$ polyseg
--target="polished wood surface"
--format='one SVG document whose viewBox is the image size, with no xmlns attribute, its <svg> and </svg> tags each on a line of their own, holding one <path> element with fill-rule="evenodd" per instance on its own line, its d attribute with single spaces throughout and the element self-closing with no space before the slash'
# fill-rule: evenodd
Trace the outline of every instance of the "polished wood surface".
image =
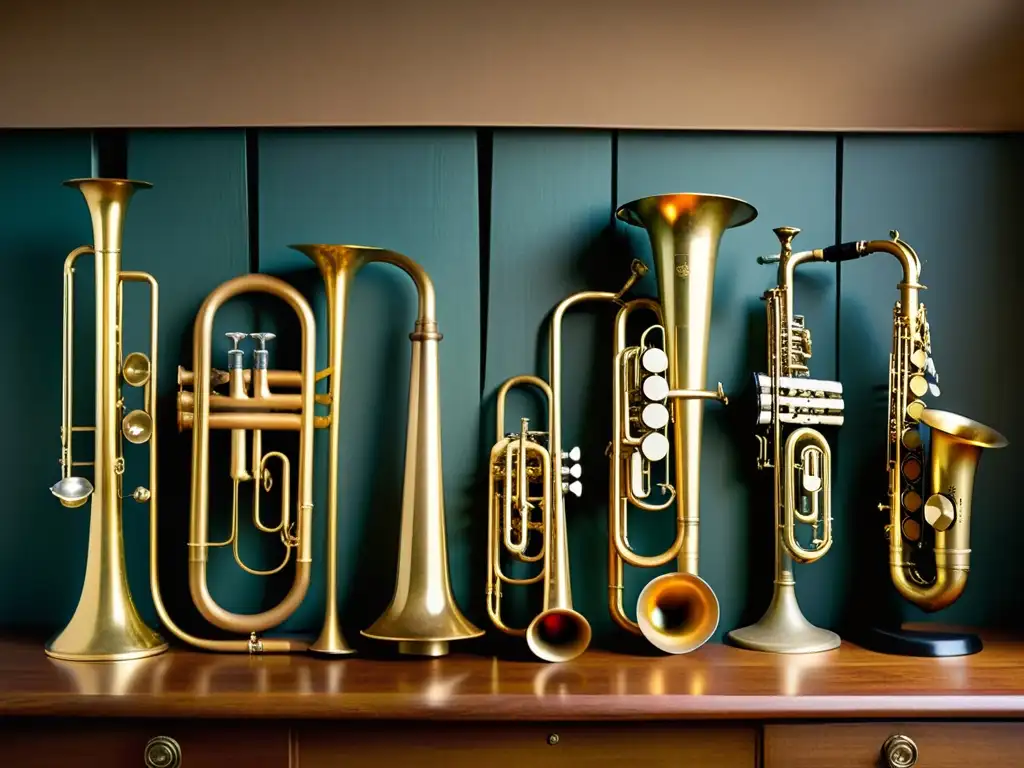
<svg viewBox="0 0 1024 768">
<path fill-rule="evenodd" d="M 303 656 L 266 656 L 261 658 L 204 654 L 177 649 L 152 659 L 114 664 L 75 664 L 48 659 L 39 641 L 0 640 L 0 715 L 39 715 L 157 717 L 283 717 L 323 719 L 556 720 L 745 719 L 876 717 L 1024 717 L 1024 641 L 987 638 L 985 650 L 975 656 L 945 659 L 919 659 L 875 654 L 846 643 L 832 653 L 782 657 L 711 644 L 684 656 L 642 657 L 590 651 L 572 662 L 557 665 L 456 654 L 435 660 L 350 658 L 329 661 Z"/>
<path fill-rule="evenodd" d="M 756 728 L 704 724 L 680 727 L 676 724 L 631 723 L 627 725 L 597 724 L 520 725 L 508 723 L 493 725 L 442 724 L 428 727 L 403 728 L 400 747 L 397 751 L 394 725 L 357 724 L 340 727 L 323 723 L 297 727 L 294 737 L 300 768 L 333 768 L 342 764 L 347 768 L 373 768 L 393 761 L 407 768 L 442 766 L 446 768 L 523 768 L 563 768 L 567 766 L 586 766 L 590 768 L 621 768 L 630 764 L 651 768 L 674 768 L 678 766 L 713 766 L 717 768 L 753 768 L 760 735 Z"/>
<path fill-rule="evenodd" d="M 962 768 L 966 766 L 1007 766 L 1020 764 L 1021 748 L 1024 743 L 1024 723 L 930 723 L 894 721 L 878 723 L 844 723 L 801 725 L 770 725 L 765 728 L 763 768 L 876 768 L 887 765 L 885 760 L 879 761 L 883 745 L 891 735 L 903 735 L 912 740 L 918 751 L 918 766 L 929 768 Z"/>
</svg>

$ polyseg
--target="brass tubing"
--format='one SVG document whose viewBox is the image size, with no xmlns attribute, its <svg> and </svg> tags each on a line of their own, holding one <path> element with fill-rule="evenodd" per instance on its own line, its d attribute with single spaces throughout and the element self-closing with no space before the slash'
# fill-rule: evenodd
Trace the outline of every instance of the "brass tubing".
<svg viewBox="0 0 1024 768">
<path fill-rule="evenodd" d="M 260 429 L 270 431 L 301 431 L 304 419 L 304 414 L 268 413 L 219 412 L 209 414 L 206 420 L 207 429 L 218 430 L 251 429 Z M 188 412 L 179 412 L 179 424 L 186 429 L 194 429 L 195 414 Z M 314 423 L 314 427 L 319 427 L 320 423 Z"/>
<path fill-rule="evenodd" d="M 300 371 L 268 369 L 266 373 L 269 386 L 275 388 L 299 388 L 302 383 L 302 375 Z M 179 385 L 193 387 L 195 382 L 194 372 L 183 367 L 179 366 L 178 381 Z M 318 382 L 327 378 L 331 375 L 331 368 L 329 367 L 316 373 L 314 380 Z M 243 380 L 246 387 L 250 386 L 252 379 L 252 371 L 247 369 L 243 373 Z M 227 378 L 226 372 L 213 369 L 212 373 L 222 373 Z"/>
<path fill-rule="evenodd" d="M 310 581 L 311 551 L 313 404 L 315 361 L 314 317 L 308 304 L 297 290 L 277 278 L 260 274 L 247 274 L 223 283 L 208 296 L 198 314 L 194 330 L 194 376 L 196 409 L 193 418 L 192 482 L 189 552 L 189 585 L 193 602 L 207 621 L 225 630 L 242 633 L 255 633 L 280 624 L 294 612 L 304 599 Z M 212 420 L 209 410 L 208 384 L 211 376 L 211 341 L 215 313 L 225 301 L 245 292 L 262 292 L 277 296 L 291 306 L 300 320 L 302 360 L 302 414 L 297 416 L 286 414 L 260 414 L 259 424 L 233 423 L 228 428 L 268 428 L 272 415 L 300 420 L 297 529 L 298 552 L 293 582 L 286 596 L 272 608 L 257 614 L 246 615 L 229 612 L 214 601 L 208 590 L 207 571 L 208 544 L 209 432 Z M 254 414 L 217 414 L 229 418 L 250 417 Z"/>
<path fill-rule="evenodd" d="M 211 393 L 209 403 L 210 410 L 217 412 L 279 411 L 300 411 L 303 406 L 303 396 L 299 394 L 273 394 L 268 397 L 237 398 Z M 178 395 L 179 408 L 186 412 L 194 410 L 195 397 L 193 392 L 181 391 Z"/>
</svg>

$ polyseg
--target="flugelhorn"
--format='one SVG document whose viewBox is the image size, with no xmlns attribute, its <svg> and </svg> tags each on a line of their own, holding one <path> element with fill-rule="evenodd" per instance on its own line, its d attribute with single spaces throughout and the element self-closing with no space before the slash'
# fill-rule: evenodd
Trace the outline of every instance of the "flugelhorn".
<svg viewBox="0 0 1024 768">
<path fill-rule="evenodd" d="M 844 406 L 841 382 L 810 378 L 809 362 L 812 355 L 811 333 L 803 316 L 794 314 L 794 272 L 800 264 L 834 261 L 835 251 L 819 249 L 794 253 L 791 244 L 800 229 L 789 227 L 773 229 L 781 244 L 779 255 L 757 259 L 760 264 L 778 263 L 777 286 L 765 292 L 767 337 L 767 373 L 756 373 L 754 393 L 757 404 L 757 424 L 765 433 L 756 435 L 758 445 L 757 468 L 773 470 L 773 540 L 775 567 L 772 601 L 758 623 L 731 631 L 726 637 L 735 645 L 749 649 L 778 653 L 813 653 L 837 648 L 841 643 L 838 634 L 812 625 L 803 615 L 796 596 L 793 562 L 814 563 L 826 555 L 833 543 L 831 500 L 832 453 L 826 438 L 811 425 L 842 426 Z M 797 523 L 812 527 L 811 546 L 804 547 L 797 538 Z"/>
<path fill-rule="evenodd" d="M 359 269 L 371 262 L 387 263 L 404 271 L 415 283 L 418 295 L 418 315 L 411 336 L 412 352 L 397 583 L 392 601 L 377 621 L 360 634 L 370 638 L 397 643 L 400 654 L 436 656 L 446 654 L 450 643 L 484 634 L 462 615 L 451 592 L 448 567 L 441 454 L 438 353 L 439 334 L 433 284 L 423 268 L 405 255 L 379 248 L 341 245 L 294 245 L 319 268 L 326 290 L 329 352 L 328 369 L 317 372 L 314 366 L 315 322 L 310 306 L 298 291 L 280 278 L 255 274 L 239 276 L 219 286 L 205 301 L 195 322 L 193 371 L 179 369 L 179 427 L 192 429 L 192 495 L 189 575 L 193 602 L 211 625 L 249 636 L 246 640 L 205 640 L 188 635 L 174 625 L 159 598 L 159 587 L 154 575 L 153 592 L 162 619 L 183 641 L 212 650 L 262 652 L 308 651 L 328 655 L 352 653 L 341 629 L 337 608 L 337 543 L 341 383 L 348 290 Z M 231 297 L 258 291 L 279 297 L 295 311 L 301 327 L 300 371 L 270 370 L 265 346 L 272 334 L 248 334 L 255 339 L 254 369 L 246 371 L 237 344 L 246 334 L 229 334 L 237 347 L 228 353 L 228 371 L 214 370 L 210 359 L 215 312 Z M 321 633 L 314 642 L 260 637 L 260 633 L 285 621 L 302 602 L 309 584 L 311 561 L 312 470 L 314 429 L 328 429 L 326 607 Z M 281 603 L 262 613 L 249 615 L 230 613 L 214 602 L 206 585 L 206 565 L 211 547 L 232 546 L 239 565 L 250 573 L 265 575 L 283 570 L 294 552 L 295 563 L 292 587 Z M 230 431 L 230 471 L 234 485 L 232 535 L 224 542 L 210 542 L 207 535 L 210 446 L 210 431 Z M 253 482 L 253 519 L 259 531 L 279 535 L 285 552 L 278 567 L 263 573 L 246 567 L 237 554 L 239 484 Z M 283 453 L 261 451 L 262 430 L 283 430 L 299 432 L 298 491 L 295 520 L 291 516 L 288 498 L 290 463 Z M 260 522 L 258 494 L 273 482 L 267 460 L 275 457 L 281 466 L 282 510 L 276 526 Z M 315 381 L 329 380 L 328 394 L 314 394 Z M 313 413 L 316 404 L 329 406 L 326 416 Z M 247 437 L 251 442 L 251 462 L 247 463 Z M 215 390 L 227 384 L 226 394 Z"/>
<path fill-rule="evenodd" d="M 704 399 L 728 403 L 721 384 L 714 390 L 705 389 L 715 268 L 721 239 L 727 229 L 751 222 L 758 214 L 753 206 L 737 198 L 706 194 L 665 194 L 637 199 L 618 208 L 616 218 L 647 231 L 658 283 L 658 301 L 640 298 L 625 302 L 616 316 L 613 372 L 613 433 L 610 449 L 609 547 L 609 608 L 615 623 L 628 631 L 645 636 L 658 649 L 672 654 L 687 653 L 703 645 L 717 629 L 720 611 L 715 591 L 698 574 L 700 462 Z M 659 555 L 643 555 L 634 551 L 628 542 L 627 519 L 630 505 L 646 511 L 666 510 L 676 504 L 676 535 L 672 544 Z M 678 571 L 653 578 L 639 593 L 635 622 L 626 615 L 623 599 L 623 566 L 660 567 L 676 559 Z M 637 345 L 626 344 L 627 321 L 633 312 L 645 309 L 655 314 L 655 323 L 644 331 Z M 654 500 L 653 465 L 664 461 L 664 477 L 658 485 L 660 499 Z"/>
<path fill-rule="evenodd" d="M 842 245 L 842 259 L 880 252 L 896 257 L 902 269 L 899 300 L 894 304 L 892 346 L 889 361 L 887 432 L 888 495 L 877 507 L 888 516 L 886 531 L 889 542 L 889 575 L 899 595 L 925 612 L 934 612 L 949 606 L 960 597 L 966 585 L 970 563 L 970 532 L 974 478 L 983 449 L 1005 447 L 1009 441 L 993 428 L 957 414 L 926 408 L 925 396 L 939 397 L 938 377 L 931 354 L 931 335 L 925 307 L 918 296 L 925 286 L 920 283 L 921 263 L 917 252 L 893 230 L 890 240 L 858 241 Z M 928 636 L 882 631 L 866 641 L 883 651 L 893 650 L 919 655 L 944 655 L 949 647 Z M 981 650 L 980 640 L 972 636 L 959 646 L 966 653 Z M 916 555 L 931 549 L 932 562 L 922 569 Z M 930 445 L 926 448 L 920 425 L 927 426 Z"/>
<path fill-rule="evenodd" d="M 124 440 L 132 444 L 149 443 L 149 488 L 139 486 L 130 495 L 138 503 L 156 504 L 156 378 L 158 323 L 158 287 L 155 279 L 145 272 L 121 270 L 121 256 L 124 220 L 134 192 L 152 186 L 147 182 L 118 179 L 92 178 L 66 181 L 65 185 L 78 189 L 85 198 L 92 220 L 94 246 L 77 248 L 66 257 L 64 268 L 63 350 L 61 453 L 62 478 L 49 489 L 65 507 L 76 508 L 91 500 L 88 549 L 85 576 L 77 608 L 67 625 L 45 645 L 45 652 L 54 658 L 76 661 L 107 661 L 136 659 L 158 654 L 169 647 L 163 638 L 142 620 L 133 602 L 127 579 L 122 526 L 123 478 L 125 467 Z M 94 256 L 95 284 L 95 423 L 91 426 L 75 426 L 72 412 L 73 393 L 74 275 L 77 260 L 88 253 Z M 150 356 L 138 351 L 122 357 L 123 285 L 132 282 L 146 283 L 150 291 Z M 73 436 L 81 432 L 92 432 L 94 440 L 93 462 L 74 461 Z M 127 411 L 121 385 L 143 388 L 144 408 Z M 76 467 L 92 466 L 92 481 L 74 474 Z"/>
</svg>

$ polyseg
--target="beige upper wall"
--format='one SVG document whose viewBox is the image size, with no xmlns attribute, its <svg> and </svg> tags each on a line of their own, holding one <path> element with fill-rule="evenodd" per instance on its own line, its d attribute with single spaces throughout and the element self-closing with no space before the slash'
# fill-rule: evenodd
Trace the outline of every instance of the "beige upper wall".
<svg viewBox="0 0 1024 768">
<path fill-rule="evenodd" d="M 274 0 L 90 0 L 0 0 L 0 127 L 395 125 L 552 126 L 655 128 L 998 131 L 1024 129 L 1024 0 L 543 0 Z"/>
</svg>

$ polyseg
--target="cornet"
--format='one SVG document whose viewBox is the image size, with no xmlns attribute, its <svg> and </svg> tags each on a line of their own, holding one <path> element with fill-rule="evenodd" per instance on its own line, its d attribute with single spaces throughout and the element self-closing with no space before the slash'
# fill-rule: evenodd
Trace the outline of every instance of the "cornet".
<svg viewBox="0 0 1024 768">
<path fill-rule="evenodd" d="M 623 303 L 615 320 L 612 409 L 613 435 L 610 448 L 609 547 L 609 608 L 615 623 L 630 632 L 643 635 L 660 650 L 674 654 L 687 653 L 703 645 L 716 631 L 720 613 L 718 599 L 709 585 L 698 575 L 700 458 L 704 399 L 728 403 L 720 382 L 716 390 L 705 389 L 714 277 L 719 244 L 725 230 L 752 222 L 758 213 L 750 204 L 736 198 L 702 194 L 668 194 L 637 199 L 617 209 L 616 218 L 647 231 L 652 250 L 660 300 L 636 299 Z M 676 537 L 671 546 L 659 555 L 643 555 L 634 551 L 628 542 L 627 521 L 630 504 L 646 511 L 663 511 L 676 503 Z M 623 601 L 623 564 L 639 567 L 659 567 L 677 559 L 678 571 L 653 578 L 639 594 L 635 622 L 627 617 Z M 654 313 L 656 322 L 643 333 L 637 345 L 626 345 L 626 328 L 631 313 L 644 309 Z M 653 465 L 664 461 L 663 480 L 658 484 L 661 500 L 653 500 Z"/>
<path fill-rule="evenodd" d="M 120 269 L 124 219 L 134 192 L 152 186 L 148 182 L 96 178 L 69 180 L 64 184 L 78 189 L 84 197 L 92 218 L 94 246 L 77 248 L 66 257 L 64 268 L 63 350 L 61 456 L 62 476 L 50 489 L 65 507 L 78 508 L 91 499 L 89 539 L 85 577 L 76 611 L 65 628 L 46 644 L 45 653 L 55 658 L 76 661 L 107 661 L 137 659 L 161 653 L 169 647 L 162 637 L 142 620 L 133 602 L 127 580 L 122 532 L 123 475 L 125 468 L 124 439 L 133 444 L 149 444 L 149 488 L 138 486 L 130 496 L 138 503 L 150 502 L 152 516 L 156 502 L 156 377 L 158 325 L 158 286 L 150 274 Z M 74 271 L 78 257 L 92 253 L 95 266 L 95 426 L 74 426 L 72 414 L 73 388 Z M 122 334 L 123 284 L 131 282 L 147 283 L 150 290 L 150 358 L 138 351 L 122 357 Z M 81 431 L 94 433 L 94 462 L 73 461 L 73 435 Z M 144 408 L 127 411 L 120 384 L 143 388 Z M 74 467 L 93 466 L 92 481 L 73 474 Z"/>
<path fill-rule="evenodd" d="M 811 653 L 833 649 L 841 645 L 838 634 L 812 625 L 804 616 L 797 602 L 792 562 L 813 563 L 823 557 L 833 545 L 831 502 L 831 449 L 824 436 L 810 425 L 840 426 L 843 422 L 842 386 L 838 381 L 810 379 L 808 363 L 811 357 L 811 335 L 803 316 L 793 314 L 793 276 L 799 264 L 834 261 L 838 252 L 827 248 L 793 253 L 792 242 L 800 230 L 789 226 L 773 229 L 781 244 L 780 255 L 757 259 L 760 264 L 778 263 L 777 286 L 763 294 L 766 302 L 768 371 L 755 375 L 755 397 L 758 403 L 757 424 L 765 428 L 765 435 L 757 435 L 759 450 L 757 461 L 758 470 L 773 469 L 773 489 L 775 569 L 773 596 L 768 608 L 758 623 L 732 631 L 726 636 L 735 645 L 754 650 L 781 653 Z M 811 525 L 813 533 L 810 547 L 805 547 L 797 540 L 797 523 Z M 789 431 L 783 444 L 783 424 Z"/>
<path fill-rule="evenodd" d="M 370 262 L 388 263 L 404 271 L 416 283 L 419 310 L 413 331 L 408 420 L 397 583 L 391 603 L 379 619 L 360 634 L 370 638 L 397 643 L 400 654 L 444 656 L 450 643 L 484 634 L 461 614 L 450 589 L 446 544 L 439 407 L 438 332 L 434 287 L 424 268 L 402 254 L 378 248 L 336 245 L 291 245 L 318 266 L 325 283 L 330 347 L 328 369 L 317 372 L 314 365 L 315 324 L 311 307 L 296 289 L 272 275 L 248 274 L 226 281 L 207 297 L 195 322 L 193 370 L 179 369 L 178 427 L 192 430 L 192 474 L 188 580 L 193 601 L 206 620 L 221 629 L 249 636 L 246 640 L 205 640 L 188 635 L 174 624 L 164 607 L 153 567 L 152 591 L 162 621 L 183 641 L 208 650 L 262 652 L 308 651 L 331 656 L 351 653 L 340 626 L 337 609 L 337 550 L 338 472 L 343 347 L 348 289 L 358 270 Z M 228 352 L 227 371 L 212 369 L 211 351 L 214 316 L 227 299 L 256 291 L 281 298 L 297 314 L 301 330 L 301 366 L 299 372 L 269 369 L 266 345 L 272 334 L 250 333 L 256 344 L 253 369 L 246 371 L 238 344 L 248 334 L 228 333 L 236 348 Z M 312 644 L 297 640 L 259 637 L 259 633 L 285 621 L 302 602 L 309 584 L 311 568 L 312 465 L 314 429 L 328 429 L 326 609 L 321 634 Z M 245 615 L 227 611 L 214 601 L 207 587 L 207 564 L 210 548 L 231 546 L 238 565 L 253 575 L 269 575 L 283 570 L 294 555 L 293 586 L 279 604 L 262 613 Z M 233 483 L 232 533 L 225 541 L 211 542 L 208 537 L 208 497 L 211 430 L 230 432 L 230 472 Z M 260 572 L 243 564 L 236 545 L 241 488 L 252 487 L 253 522 L 260 532 L 279 535 L 284 552 L 278 567 Z M 262 432 L 267 429 L 298 432 L 298 497 L 293 520 L 289 498 L 290 462 L 283 453 L 262 451 Z M 271 458 L 279 463 L 283 506 L 276 526 L 262 522 L 258 496 L 272 485 Z M 315 382 L 329 379 L 328 394 L 314 394 Z M 315 415 L 315 404 L 328 405 L 328 415 Z M 226 394 L 215 390 L 227 384 Z"/>
<path fill-rule="evenodd" d="M 889 369 L 887 435 L 888 495 L 878 509 L 888 513 L 889 567 L 891 579 L 899 595 L 925 612 L 936 612 L 954 603 L 964 591 L 969 570 L 973 484 L 982 449 L 1004 447 L 1009 443 L 1003 435 L 988 426 L 956 414 L 927 408 L 924 396 L 939 396 L 938 378 L 931 355 L 931 337 L 924 304 L 919 301 L 921 264 L 916 251 L 892 230 L 891 240 L 861 241 L 844 244 L 842 258 L 853 258 L 876 252 L 888 253 L 899 261 L 904 276 L 899 284 L 900 298 L 894 306 L 892 347 Z M 977 636 L 878 630 L 865 637 L 865 644 L 879 651 L 928 656 L 969 654 L 981 650 L 981 641 Z M 931 548 L 933 565 L 923 572 L 914 554 Z M 920 425 L 928 427 L 930 445 L 926 451 Z"/>
</svg>

